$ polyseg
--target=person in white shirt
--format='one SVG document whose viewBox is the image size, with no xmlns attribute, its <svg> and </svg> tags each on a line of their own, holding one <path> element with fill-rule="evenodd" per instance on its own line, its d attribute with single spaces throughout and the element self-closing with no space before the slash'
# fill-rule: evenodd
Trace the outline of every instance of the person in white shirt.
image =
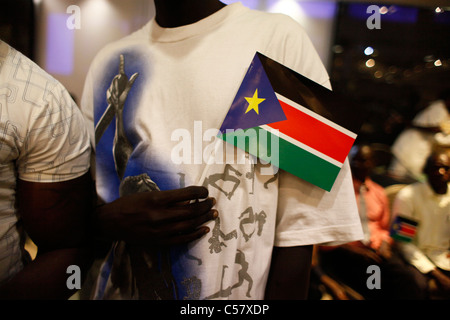
<svg viewBox="0 0 450 320">
<path fill-rule="evenodd" d="M 217 0 L 155 0 L 156 16 L 144 28 L 102 49 L 93 62 L 87 77 L 81 105 L 96 145 L 96 178 L 98 194 L 105 203 L 102 207 L 99 222 L 112 240 L 119 240 L 104 262 L 96 288 L 96 299 L 296 299 L 306 297 L 311 259 L 312 243 L 341 243 L 359 239 L 362 235 L 348 161 L 344 165 L 331 192 L 327 192 L 281 170 L 254 162 L 247 155 L 235 161 L 234 147 L 226 147 L 223 160 L 207 163 L 203 156 L 211 142 L 208 133 L 217 132 L 230 107 L 249 65 L 257 51 L 291 68 L 325 87 L 330 87 L 328 74 L 304 29 L 288 16 L 251 10 L 238 3 L 226 5 Z M 129 213 L 138 208 L 134 200 L 145 195 L 130 194 L 130 190 L 140 190 L 135 183 L 162 192 L 153 192 L 154 207 L 158 207 L 158 196 L 164 192 L 179 193 L 179 188 L 196 185 L 203 186 L 210 196 L 216 199 L 215 209 L 219 216 L 205 224 L 210 231 L 186 245 L 165 248 L 138 236 L 145 225 L 140 219 L 134 229 L 127 220 L 132 214 L 121 214 L 118 206 Z M 144 257 L 120 249 L 145 244 L 156 250 Z M 116 122 L 104 121 L 109 105 L 116 106 Z M 183 161 L 173 161 L 174 152 L 180 160 L 180 146 L 184 143 L 195 148 L 182 148 Z M 134 277 L 117 278 L 124 273 Z"/>
<path fill-rule="evenodd" d="M 427 278 L 435 279 L 439 293 L 449 296 L 450 292 L 450 192 L 449 184 L 450 180 L 450 161 L 449 152 L 433 152 L 427 160 L 423 171 L 427 178 L 427 182 L 419 182 L 406 186 L 397 194 L 393 206 L 393 216 L 402 216 L 418 222 L 415 236 L 411 243 L 397 241 L 398 247 L 406 260 L 420 271 Z"/>
<path fill-rule="evenodd" d="M 410 127 L 401 132 L 391 147 L 393 157 L 388 170 L 389 174 L 400 182 L 412 183 L 412 182 L 425 180 L 422 169 L 427 158 L 431 153 L 435 146 L 442 146 L 446 147 L 450 146 L 450 90 L 446 89 L 441 93 L 438 100 L 432 102 L 423 110 L 415 116 Z"/>
<path fill-rule="evenodd" d="M 66 89 L 57 81 L 24 55 L 4 42 L 0 40 L 0 259 L 0 299 L 66 299 L 76 293 L 67 286 L 68 266 L 77 265 L 83 276 L 91 263 L 91 250 L 87 247 L 89 236 L 89 227 L 87 223 L 91 220 L 93 187 L 89 171 L 91 147 L 89 141 L 89 136 L 82 114 Z M 24 239 L 27 234 L 37 246 L 37 254 L 33 262 L 24 247 Z"/>
</svg>

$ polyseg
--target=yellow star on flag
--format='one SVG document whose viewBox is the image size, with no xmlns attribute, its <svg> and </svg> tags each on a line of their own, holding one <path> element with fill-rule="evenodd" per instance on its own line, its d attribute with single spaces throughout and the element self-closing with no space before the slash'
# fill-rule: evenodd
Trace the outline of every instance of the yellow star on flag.
<svg viewBox="0 0 450 320">
<path fill-rule="evenodd" d="M 249 104 L 249 105 L 245 113 L 247 113 L 251 110 L 254 110 L 259 116 L 259 104 L 265 100 L 267 99 L 262 98 L 258 98 L 258 89 L 256 89 L 254 94 L 252 98 L 246 97 L 245 98 Z"/>
</svg>

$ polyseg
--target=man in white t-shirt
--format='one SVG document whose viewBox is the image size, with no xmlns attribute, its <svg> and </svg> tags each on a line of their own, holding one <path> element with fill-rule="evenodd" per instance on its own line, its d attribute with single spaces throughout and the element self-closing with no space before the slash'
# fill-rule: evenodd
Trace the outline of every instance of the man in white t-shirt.
<svg viewBox="0 0 450 320">
<path fill-rule="evenodd" d="M 85 248 L 89 229 L 87 223 L 91 217 L 92 197 L 92 184 L 89 169 L 91 147 L 83 116 L 67 91 L 63 86 L 21 53 L 0 40 L 0 258 L 0 299 L 61 299 L 68 298 L 75 293 L 67 283 L 68 278 L 75 269 L 68 269 L 69 266 L 76 266 L 80 282 L 91 262 L 91 252 Z M 25 232 L 38 247 L 36 258 L 32 261 L 24 248 Z"/>
<path fill-rule="evenodd" d="M 240 3 L 225 5 L 218 0 L 186 1 L 155 0 L 156 17 L 140 30 L 129 36 L 104 48 L 93 61 L 86 82 L 81 105 L 96 145 L 96 180 L 99 197 L 106 203 L 99 208 L 98 224 L 110 239 L 117 240 L 102 267 L 94 298 L 105 299 L 277 299 L 306 298 L 313 243 L 340 243 L 361 239 L 362 232 L 347 160 L 331 192 L 327 192 L 268 164 L 263 164 L 228 144 L 217 145 L 216 135 L 255 53 L 260 52 L 326 87 L 330 87 L 328 75 L 303 28 L 285 15 L 264 13 L 246 8 Z M 140 236 L 140 230 L 152 224 L 144 220 L 135 228 L 124 223 L 126 216 L 119 213 L 120 207 L 131 212 L 138 206 L 131 201 L 153 194 L 154 205 L 159 204 L 158 193 L 169 192 L 173 195 L 184 192 L 186 186 L 202 186 L 215 201 L 192 201 L 189 205 L 203 206 L 205 222 L 210 219 L 188 245 L 166 247 Z M 153 191 L 144 195 L 134 192 L 157 190 L 168 191 Z M 196 199 L 186 194 L 185 200 Z M 193 228 L 184 230 L 190 234 Z"/>
<path fill-rule="evenodd" d="M 389 167 L 389 174 L 401 182 L 405 182 L 426 181 L 422 170 L 427 158 L 436 147 L 450 147 L 450 90 L 446 89 L 441 93 L 438 100 L 432 102 L 423 110 L 415 116 L 410 127 L 401 132 L 391 147 L 393 158 Z"/>
<path fill-rule="evenodd" d="M 423 276 L 423 280 L 434 279 L 437 284 L 438 294 L 450 297 L 450 252 L 449 248 L 450 234 L 450 157 L 448 152 L 434 152 L 427 159 L 424 169 L 424 173 L 427 178 L 427 182 L 419 182 L 406 186 L 397 194 L 393 206 L 393 214 L 401 216 L 418 222 L 416 233 L 411 243 L 398 241 L 397 244 L 406 261 L 415 267 Z"/>
</svg>

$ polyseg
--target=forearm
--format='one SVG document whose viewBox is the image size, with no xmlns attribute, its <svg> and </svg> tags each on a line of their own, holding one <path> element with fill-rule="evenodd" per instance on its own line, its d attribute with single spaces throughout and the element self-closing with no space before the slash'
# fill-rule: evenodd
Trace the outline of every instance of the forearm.
<svg viewBox="0 0 450 320">
<path fill-rule="evenodd" d="M 111 217 L 115 212 L 108 207 L 112 206 L 104 203 L 98 203 L 94 209 L 91 218 L 90 225 L 92 229 L 92 233 L 95 240 L 102 240 L 100 241 L 107 240 L 105 241 L 113 240 L 117 240 L 110 236 L 106 230 L 104 230 L 108 228 L 108 216 Z M 109 208 L 109 214 L 107 213 Z"/>
<path fill-rule="evenodd" d="M 92 261 L 92 256 L 90 250 L 85 248 L 72 248 L 56 250 L 40 254 L 29 264 L 25 266 L 25 268 L 6 283 L 0 287 L 0 299 L 67 299 L 76 292 L 74 289 L 69 289 L 67 285 L 68 278 L 73 274 L 77 276 L 79 275 L 72 272 L 67 273 L 68 266 L 77 266 L 81 269 L 80 280 L 81 285 Z"/>
<path fill-rule="evenodd" d="M 298 247 L 289 247 L 283 248 L 279 247 L 275 247 L 273 252 L 271 266 L 265 293 L 265 300 L 275 300 L 279 299 L 288 300 L 293 300 L 306 299 L 308 291 L 310 271 L 311 270 L 312 246 L 300 246 Z"/>
<path fill-rule="evenodd" d="M 103 259 L 108 253 L 114 241 L 118 240 L 118 236 L 112 232 L 107 230 L 107 226 L 104 225 L 108 223 L 108 208 L 102 208 L 103 203 L 98 203 L 96 207 L 92 210 L 92 214 L 90 218 L 91 244 L 92 251 L 95 259 Z M 109 216 L 114 213 L 109 212 Z"/>
<path fill-rule="evenodd" d="M 70 274 L 67 274 L 67 268 L 72 265 L 78 266 L 81 270 L 80 281 L 90 265 L 91 259 L 91 236 L 89 222 L 92 211 L 92 181 L 89 171 L 82 176 L 72 180 L 48 183 L 29 182 L 19 179 L 17 185 L 17 209 L 23 223 L 24 229 L 36 245 L 38 249 L 37 257 L 20 272 L 0 288 L 0 298 L 9 299 L 65 299 L 75 292 L 68 289 L 66 283 Z"/>
</svg>

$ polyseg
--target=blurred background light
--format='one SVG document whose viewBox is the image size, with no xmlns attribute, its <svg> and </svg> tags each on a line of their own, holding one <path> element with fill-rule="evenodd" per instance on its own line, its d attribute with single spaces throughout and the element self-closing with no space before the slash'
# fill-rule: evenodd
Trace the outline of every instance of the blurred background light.
<svg viewBox="0 0 450 320">
<path fill-rule="evenodd" d="M 373 48 L 369 46 L 370 47 L 366 47 L 364 51 L 364 54 L 368 56 L 372 55 L 374 53 L 374 49 Z"/>
<path fill-rule="evenodd" d="M 368 59 L 365 64 L 368 68 L 371 68 L 375 66 L 375 60 L 373 59 Z"/>
</svg>

